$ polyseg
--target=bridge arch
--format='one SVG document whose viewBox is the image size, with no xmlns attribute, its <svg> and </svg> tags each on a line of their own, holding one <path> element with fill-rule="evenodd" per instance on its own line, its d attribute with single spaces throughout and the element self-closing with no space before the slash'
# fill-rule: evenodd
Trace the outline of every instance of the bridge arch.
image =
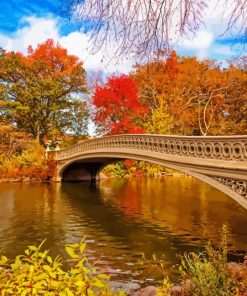
<svg viewBox="0 0 247 296">
<path fill-rule="evenodd" d="M 102 166 L 117 161 L 130 159 L 143 161 L 161 165 L 185 173 L 211 185 L 227 194 L 247 209 L 247 136 L 223 137 L 181 137 L 169 136 L 147 135 L 121 135 L 91 140 L 77 144 L 69 148 L 57 152 L 55 159 L 57 164 L 57 168 L 54 177 L 54 181 L 61 181 L 72 166 L 80 167 L 88 172 L 91 176 L 95 176 Z"/>
<path fill-rule="evenodd" d="M 125 155 L 127 154 L 122 155 L 119 153 L 116 155 L 108 154 L 100 155 L 95 154 L 74 160 L 71 160 L 63 164 L 63 166 L 60 166 L 58 172 L 58 181 L 80 181 L 87 180 L 87 181 L 91 180 L 92 176 L 97 174 L 106 166 L 120 161 L 129 160 L 143 161 L 146 162 L 159 165 L 179 171 L 186 174 L 190 175 L 189 171 L 172 164 L 160 160 L 150 159 L 149 157 L 134 155 Z M 70 178 L 68 178 L 68 173 L 71 172 Z"/>
</svg>

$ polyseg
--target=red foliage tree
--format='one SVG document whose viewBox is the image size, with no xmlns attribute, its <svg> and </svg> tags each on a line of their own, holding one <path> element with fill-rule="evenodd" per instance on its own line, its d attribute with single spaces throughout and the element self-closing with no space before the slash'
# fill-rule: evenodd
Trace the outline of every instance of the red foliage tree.
<svg viewBox="0 0 247 296">
<path fill-rule="evenodd" d="M 137 162 L 136 160 L 125 160 L 124 162 L 124 166 L 127 170 L 128 169 L 134 166 Z"/>
<path fill-rule="evenodd" d="M 92 101 L 96 109 L 95 118 L 95 123 L 99 126 L 100 130 L 103 134 L 110 134 L 133 133 L 143 133 L 142 123 L 143 125 L 143 117 L 147 110 L 143 105 L 139 102 L 137 92 L 137 88 L 133 79 L 126 75 L 122 75 L 118 77 L 113 76 L 109 79 L 105 86 L 101 87 L 97 87 L 93 96 Z"/>
</svg>

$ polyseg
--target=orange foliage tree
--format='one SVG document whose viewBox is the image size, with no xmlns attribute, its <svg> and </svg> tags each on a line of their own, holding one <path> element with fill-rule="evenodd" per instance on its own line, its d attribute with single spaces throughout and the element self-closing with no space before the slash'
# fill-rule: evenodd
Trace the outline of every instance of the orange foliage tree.
<svg viewBox="0 0 247 296">
<path fill-rule="evenodd" d="M 167 59 L 158 59 L 143 65 L 136 65 L 136 70 L 132 76 L 138 86 L 139 92 L 139 101 L 149 108 L 149 121 L 146 128 L 151 132 L 157 130 L 158 125 L 163 121 L 163 125 L 159 130 L 163 133 L 168 133 L 190 135 L 210 135 L 240 133 L 246 133 L 247 126 L 245 118 L 247 118 L 246 107 L 246 71 L 235 66 L 222 70 L 216 62 L 208 60 L 200 61 L 193 57 L 178 57 L 174 51 Z M 236 107 L 242 104 L 241 114 L 238 114 Z M 158 113 L 158 120 L 153 120 L 154 114 L 156 118 Z M 242 132 L 236 127 L 241 125 Z M 232 122 L 231 128 L 228 123 Z"/>
<path fill-rule="evenodd" d="M 52 39 L 48 39 L 45 43 L 38 45 L 36 49 L 29 46 L 27 55 L 13 52 L 2 52 L 0 58 L 0 91 L 2 107 L 0 103 L 0 113 L 10 120 L 19 130 L 28 133 L 39 142 L 43 143 L 45 138 L 55 138 L 64 134 L 68 131 L 76 133 L 81 133 L 86 131 L 88 113 L 85 101 L 80 96 L 86 92 L 85 72 L 82 64 L 76 56 L 69 55 L 66 49 L 55 43 Z"/>
</svg>

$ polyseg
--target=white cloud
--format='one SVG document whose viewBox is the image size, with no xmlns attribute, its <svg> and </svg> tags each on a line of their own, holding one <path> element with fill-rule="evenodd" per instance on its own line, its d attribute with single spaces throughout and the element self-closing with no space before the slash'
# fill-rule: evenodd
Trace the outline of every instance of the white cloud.
<svg viewBox="0 0 247 296">
<path fill-rule="evenodd" d="M 234 3 L 235 0 L 228 1 L 222 0 L 209 0 L 208 4 L 208 8 L 203 11 L 203 18 L 204 22 L 194 36 L 190 38 L 188 37 L 178 42 L 178 46 L 186 51 L 191 51 L 189 52 L 193 54 L 200 58 L 206 58 L 204 57 L 215 58 L 219 58 L 220 55 L 222 59 L 232 57 L 233 55 L 237 55 L 239 51 L 236 46 L 232 47 L 229 43 L 229 45 L 225 44 L 223 45 L 219 43 L 219 40 L 230 36 L 225 33 L 228 26 L 229 16 L 235 4 Z M 240 26 L 239 22 L 236 22 L 234 30 L 238 32 Z M 234 32 L 231 33 L 234 35 Z"/>
<path fill-rule="evenodd" d="M 90 42 L 89 38 L 86 34 L 79 32 L 73 32 L 68 35 L 60 38 L 60 43 L 63 47 L 67 48 L 69 53 L 74 54 L 81 58 L 84 62 L 85 68 L 89 70 L 101 70 L 105 72 L 114 72 L 118 71 L 124 73 L 128 73 L 131 69 L 134 62 L 133 60 L 128 60 L 127 57 L 122 57 L 121 60 L 114 59 L 114 52 L 115 52 L 113 44 L 107 46 L 107 49 L 103 49 L 94 54 L 90 51 L 89 46 L 89 42 Z"/>
<path fill-rule="evenodd" d="M 5 49 L 7 49 L 11 47 L 10 41 L 11 43 L 11 41 L 7 36 L 0 34 L 0 47 L 1 47 Z"/>
<path fill-rule="evenodd" d="M 101 50 L 95 54 L 92 54 L 89 50 L 89 38 L 86 34 L 76 31 L 63 36 L 59 33 L 59 19 L 51 16 L 40 18 L 33 16 L 24 18 L 20 21 L 25 24 L 10 37 L 0 34 L 0 46 L 9 51 L 19 51 L 23 53 L 27 53 L 27 48 L 30 44 L 35 48 L 38 44 L 43 42 L 49 38 L 51 38 L 58 42 L 67 49 L 69 53 L 78 56 L 84 63 L 85 70 L 101 70 L 108 73 L 112 73 L 118 71 L 124 73 L 128 73 L 131 69 L 134 61 L 123 57 L 120 61 L 113 58 L 114 54 L 114 45 L 109 45 L 106 50 Z"/>
<path fill-rule="evenodd" d="M 216 54 L 220 55 L 224 57 L 230 57 L 236 54 L 236 53 L 233 48 L 229 47 L 231 46 L 218 45 L 218 46 L 214 48 L 213 53 Z"/>
<path fill-rule="evenodd" d="M 208 51 L 212 45 L 214 40 L 214 36 L 212 32 L 202 31 L 200 31 L 197 35 L 196 37 L 195 37 L 191 40 L 188 39 L 184 40 L 183 45 L 184 48 L 187 49 L 195 51 L 198 57 L 200 58 L 204 58 L 208 56 Z"/>
<path fill-rule="evenodd" d="M 95 54 L 89 51 L 89 37 L 87 34 L 77 31 L 64 35 L 60 34 L 60 27 L 61 19 L 49 15 L 45 17 L 37 17 L 35 16 L 23 18 L 20 23 L 21 27 L 12 36 L 0 35 L 0 46 L 9 51 L 13 50 L 25 53 L 29 44 L 36 48 L 38 43 L 43 43 L 46 39 L 51 38 L 60 43 L 63 47 L 67 48 L 69 53 L 76 55 L 84 62 L 84 66 L 87 71 L 91 70 L 95 71 L 100 70 L 106 73 L 118 72 L 127 73 L 131 71 L 134 60 L 132 57 L 124 56 L 118 59 L 114 58 L 117 44 L 112 43 L 102 49 Z M 226 44 L 222 45 L 216 42 L 219 37 L 224 31 L 227 25 L 226 20 L 231 7 L 225 7 L 225 13 L 222 18 L 222 7 L 226 0 L 219 0 L 219 2 L 214 0 L 209 0 L 209 9 L 205 11 L 205 26 L 202 26 L 193 38 L 186 37 L 178 42 L 178 47 L 183 50 L 179 51 L 195 55 L 200 58 L 208 57 L 212 58 L 216 57 L 220 59 L 228 58 L 235 53 L 231 46 Z"/>
<path fill-rule="evenodd" d="M 49 38 L 53 38 L 55 40 L 59 40 L 58 25 L 56 21 L 50 17 L 44 18 L 39 18 L 32 16 L 34 17 L 27 17 L 22 19 L 20 22 L 24 24 L 21 29 L 17 30 L 12 37 L 2 36 L 6 38 L 0 38 L 0 45 L 8 51 L 19 51 L 25 53 L 27 52 L 27 47 L 31 44 L 34 48 L 40 43 L 44 41 Z"/>
</svg>

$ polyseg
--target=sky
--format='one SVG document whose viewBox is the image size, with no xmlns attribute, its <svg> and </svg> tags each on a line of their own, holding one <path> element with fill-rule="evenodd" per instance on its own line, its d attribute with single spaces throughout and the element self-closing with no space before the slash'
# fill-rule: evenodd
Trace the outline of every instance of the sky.
<svg viewBox="0 0 247 296">
<path fill-rule="evenodd" d="M 25 53 L 28 45 L 32 45 L 33 47 L 49 38 L 52 38 L 60 43 L 63 47 L 67 48 L 69 53 L 77 55 L 80 59 L 84 61 L 84 66 L 87 71 L 96 71 L 100 70 L 107 73 L 119 72 L 126 73 L 132 70 L 133 59 L 126 56 L 117 61 L 112 59 L 113 49 L 110 45 L 107 56 L 103 50 L 98 52 L 94 55 L 88 50 L 89 38 L 88 34 L 79 30 L 79 27 L 70 23 L 60 15 L 58 7 L 58 0 L 2 0 L 0 14 L 0 46 L 6 50 L 11 51 L 19 51 Z M 210 0 L 212 5 L 212 9 L 206 16 L 206 25 L 199 29 L 197 35 L 192 39 L 184 39 L 176 49 L 179 54 L 188 56 L 195 55 L 200 59 L 207 58 L 215 59 L 223 63 L 227 60 L 239 54 L 238 45 L 239 39 L 223 37 L 219 37 L 224 30 L 225 23 L 219 16 L 223 8 L 219 4 L 216 8 L 214 0 Z"/>
</svg>

